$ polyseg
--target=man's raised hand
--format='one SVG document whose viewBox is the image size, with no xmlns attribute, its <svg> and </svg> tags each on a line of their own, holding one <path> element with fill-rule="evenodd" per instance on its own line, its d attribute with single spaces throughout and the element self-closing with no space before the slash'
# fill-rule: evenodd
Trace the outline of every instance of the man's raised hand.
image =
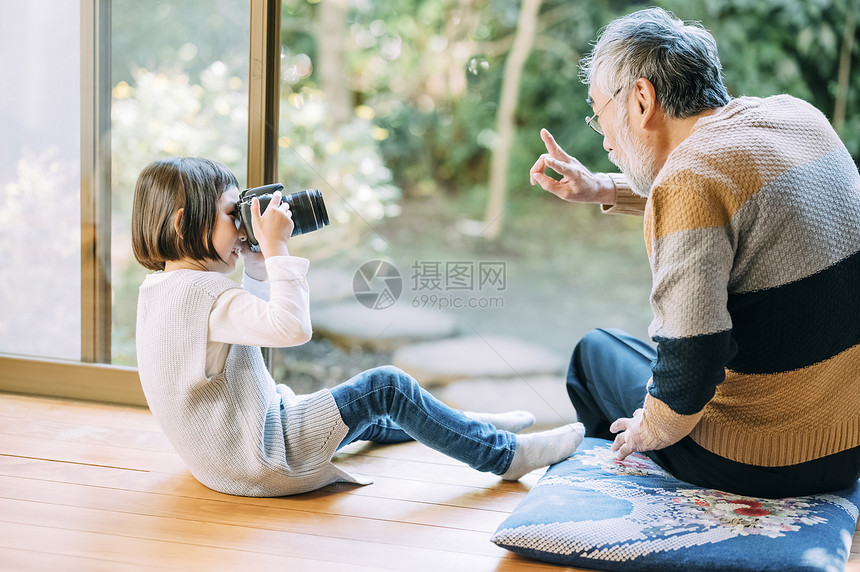
<svg viewBox="0 0 860 572">
<path fill-rule="evenodd" d="M 543 189 L 552 193 L 565 201 L 604 204 L 615 204 L 615 186 L 611 178 L 603 173 L 593 173 L 584 166 L 576 159 L 565 152 L 556 142 L 551 134 L 546 129 L 542 129 L 540 134 L 548 152 L 541 155 L 530 170 L 530 181 L 532 185 L 539 184 Z M 544 173 L 548 167 L 562 176 L 561 180 L 557 180 Z"/>
</svg>

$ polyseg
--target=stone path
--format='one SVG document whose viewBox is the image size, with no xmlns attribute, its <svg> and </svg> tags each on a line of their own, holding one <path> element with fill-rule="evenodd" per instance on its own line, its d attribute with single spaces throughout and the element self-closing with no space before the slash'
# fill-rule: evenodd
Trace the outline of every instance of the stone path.
<svg viewBox="0 0 860 572">
<path fill-rule="evenodd" d="M 543 428 L 554 427 L 575 422 L 577 416 L 565 389 L 564 376 L 538 376 L 533 377 L 498 379 L 500 378 L 479 378 L 467 379 L 430 389 L 433 394 L 447 404 L 458 409 L 491 412 L 501 412 L 520 409 L 524 409 L 533 413 L 537 419 L 536 426 Z"/>
<path fill-rule="evenodd" d="M 406 371 L 428 386 L 442 384 L 465 378 L 519 378 L 536 375 L 561 373 L 565 365 L 563 358 L 541 347 L 529 342 L 505 336 L 483 335 L 475 335 L 453 338 L 403 347 L 395 352 L 392 359 L 394 365 Z"/>
<path fill-rule="evenodd" d="M 352 300 L 312 309 L 312 322 L 315 331 L 334 342 L 347 347 L 357 346 L 385 351 L 392 351 L 411 343 L 446 338 L 457 334 L 459 329 L 456 319 L 451 315 L 427 309 L 417 309 L 406 306 L 395 306 L 382 310 L 371 310 Z"/>
<path fill-rule="evenodd" d="M 315 296 L 312 302 L 312 318 L 315 334 L 343 347 L 393 352 L 391 362 L 413 376 L 425 387 L 446 403 L 460 409 L 495 412 L 517 409 L 529 409 L 537 418 L 537 427 L 546 428 L 576 421 L 576 414 L 567 396 L 564 381 L 568 358 L 537 344 L 513 337 L 470 331 L 467 336 L 455 316 L 444 311 L 416 308 L 401 304 L 378 310 L 367 309 L 354 298 L 345 297 L 345 277 L 327 276 L 328 288 L 323 296 Z"/>
</svg>

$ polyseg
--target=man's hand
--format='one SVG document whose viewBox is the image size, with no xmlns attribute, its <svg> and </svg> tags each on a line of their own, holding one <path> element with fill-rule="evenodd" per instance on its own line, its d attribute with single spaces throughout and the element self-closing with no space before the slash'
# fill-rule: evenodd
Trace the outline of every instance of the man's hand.
<svg viewBox="0 0 860 572">
<path fill-rule="evenodd" d="M 642 452 L 648 450 L 642 443 L 641 432 L 641 424 L 643 416 L 643 409 L 639 408 L 634 413 L 632 418 L 620 418 L 614 421 L 610 427 L 610 431 L 614 433 L 618 433 L 611 447 L 611 451 L 617 451 L 616 459 L 620 461 L 625 459 L 630 454 L 636 452 Z"/>
<path fill-rule="evenodd" d="M 597 203 L 611 205 L 615 203 L 615 186 L 611 178 L 603 173 L 592 173 L 577 160 L 566 153 L 555 141 L 553 137 L 546 129 L 542 129 L 540 135 L 546 146 L 548 153 L 541 155 L 529 172 L 531 185 L 538 184 L 544 189 L 569 202 Z M 561 175 L 563 179 L 557 180 L 545 174 L 546 168 L 550 168 Z"/>
</svg>

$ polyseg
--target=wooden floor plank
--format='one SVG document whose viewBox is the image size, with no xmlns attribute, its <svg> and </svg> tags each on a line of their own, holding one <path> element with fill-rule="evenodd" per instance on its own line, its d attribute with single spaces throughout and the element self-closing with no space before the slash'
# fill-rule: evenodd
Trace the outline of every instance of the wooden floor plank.
<svg viewBox="0 0 860 572">
<path fill-rule="evenodd" d="M 125 449 L 138 449 L 166 452 L 172 452 L 169 442 L 155 425 L 145 431 L 138 429 L 130 430 L 126 422 L 129 415 L 149 415 L 147 411 L 134 408 L 122 408 L 123 414 L 118 416 L 107 406 L 100 404 L 82 404 L 71 402 L 53 401 L 48 409 L 50 415 L 46 418 L 42 410 L 28 410 L 20 397 L 9 403 L 0 399 L 0 437 L 25 436 L 29 439 L 41 439 L 49 442 L 70 442 L 78 447 L 57 447 L 67 455 L 63 460 L 101 464 L 100 459 L 84 459 L 79 453 L 85 450 L 80 445 L 97 445 L 99 449 L 113 446 Z M 432 465 L 434 477 L 453 475 L 453 482 L 462 483 L 462 463 L 429 448 L 391 445 L 381 446 L 365 443 L 356 443 L 339 452 L 335 459 L 349 466 L 358 466 L 373 470 L 386 466 L 395 466 L 401 461 Z M 173 464 L 162 470 L 157 463 L 143 468 L 139 463 L 128 468 L 174 471 Z M 538 470 L 520 481 L 535 482 L 544 471 Z M 135 456 L 108 449 L 103 450 L 113 452 L 116 459 L 127 459 Z M 473 486 L 484 487 L 487 479 L 498 480 L 496 476 L 484 474 L 482 480 Z M 104 424 L 102 418 L 110 413 L 114 413 L 115 423 Z M 63 405 L 73 408 L 69 419 L 63 419 Z M 422 474 L 424 471 L 414 471 L 414 465 L 407 470 L 412 474 Z M 450 471 L 435 468 L 441 466 L 456 467 Z M 0 447 L 11 442 L 6 439 L 0 441 Z M 374 464 L 371 460 L 386 460 Z M 3 450 L 16 451 L 10 448 Z"/>
<path fill-rule="evenodd" d="M 220 570 L 271 567 L 299 570 L 494 570 L 498 572 L 573 570 L 540 563 L 505 552 L 488 541 L 491 533 L 525 496 L 544 471 L 535 471 L 516 484 L 479 472 L 416 443 L 388 446 L 354 444 L 335 455 L 339 467 L 374 478 L 375 484 L 364 487 L 338 483 L 304 495 L 264 499 L 228 496 L 209 490 L 193 479 L 147 409 L 0 394 L 0 568 L 14 570 L 132 570 L 147 569 Z M 860 523 L 851 547 L 847 571 L 860 572 Z"/>
<path fill-rule="evenodd" d="M 12 523 L 98 533 L 110 536 L 121 530 L 124 537 L 243 551 L 346 564 L 360 563 L 364 566 L 383 568 L 396 564 L 408 565 L 414 561 L 410 569 L 436 571 L 442 567 L 446 570 L 466 572 L 495 569 L 499 557 L 460 554 L 455 562 L 449 562 L 450 552 L 420 547 L 407 547 L 388 545 L 384 553 L 380 552 L 378 543 L 343 539 L 338 539 L 338 551 L 331 550 L 332 540 L 327 537 L 310 534 L 281 532 L 253 526 L 226 525 L 203 521 L 192 521 L 48 504 L 40 502 L 0 499 L 0 520 Z"/>
<path fill-rule="evenodd" d="M 202 502 L 162 495 L 131 495 L 119 490 L 69 486 L 56 488 L 57 483 L 45 483 L 46 487 L 26 486 L 33 480 L 6 478 L 0 482 L 0 520 L 32 525 L 51 526 L 103 533 L 113 530 L 122 530 L 124 535 L 147 535 L 147 525 L 164 538 L 193 543 L 190 538 L 207 538 L 221 547 L 231 547 L 225 539 L 241 539 L 239 546 L 247 550 L 256 550 L 268 542 L 278 542 L 293 546 L 292 540 L 302 537 L 302 546 L 330 546 L 334 543 L 355 561 L 365 563 L 362 554 L 367 551 L 389 561 L 395 559 L 400 567 L 414 555 L 423 555 L 424 561 L 436 563 L 424 569 L 492 570 L 506 553 L 488 542 L 490 531 L 475 532 L 422 524 L 406 526 L 401 523 L 387 523 L 375 517 L 346 517 L 335 515 L 317 515 L 311 512 L 250 506 L 240 511 L 230 502 Z M 439 560 L 457 561 L 438 568 Z M 544 569 L 543 565 L 535 567 L 527 560 L 528 569 Z M 246 531 L 238 534 L 223 531 L 232 529 Z M 361 551 L 354 546 L 365 546 Z M 26 498 L 38 500 L 13 500 Z"/>
<path fill-rule="evenodd" d="M 191 521 L 200 520 L 221 524 L 256 527 L 289 532 L 311 532 L 325 536 L 407 546 L 425 547 L 456 552 L 501 556 L 500 549 L 487 540 L 494 529 L 488 520 L 479 530 L 458 527 L 459 523 L 452 518 L 445 527 L 421 522 L 417 515 L 436 521 L 439 508 L 429 505 L 429 509 L 412 510 L 405 505 L 399 513 L 400 520 L 393 518 L 377 518 L 371 506 L 364 514 L 344 514 L 317 512 L 293 508 L 288 497 L 283 499 L 283 506 L 273 507 L 234 503 L 228 498 L 222 501 L 193 499 L 150 493 L 145 493 L 58 483 L 47 483 L 12 477 L 0 477 L 0 497 L 9 499 L 38 501 L 61 505 L 129 513 Z"/>
<path fill-rule="evenodd" d="M 76 556 L 56 554 L 11 548 L 0 547 L 0 569 L 18 572 L 43 572 L 47 570 L 61 570 L 65 572 L 151 572 L 155 567 L 141 564 L 123 563 L 98 560 L 90 556 Z"/>
<path fill-rule="evenodd" d="M 343 517 L 347 519 L 365 519 L 402 524 L 425 525 L 459 531 L 491 533 L 506 516 L 503 512 L 457 507 L 450 507 L 392 499 L 372 498 L 333 494 L 308 499 L 303 495 L 269 500 L 268 506 L 260 502 L 240 503 L 226 494 L 216 498 L 205 499 L 165 495 L 158 492 L 144 492 L 43 481 L 24 478 L 0 476 L 0 498 L 34 500 L 85 507 L 120 510 L 178 518 L 192 518 L 200 511 L 208 511 L 208 519 L 236 519 L 247 518 L 251 521 L 261 518 L 276 520 L 290 519 L 300 523 L 312 518 L 323 520 L 329 517 Z"/>
<path fill-rule="evenodd" d="M 32 436 L 11 435 L 0 433 L 0 451 L 13 456 L 39 458 L 74 463 L 117 467 L 143 471 L 153 471 L 173 474 L 186 470 L 183 461 L 171 450 L 166 448 L 162 450 L 137 449 L 84 441 L 76 442 Z M 335 463 L 347 470 L 371 477 L 383 476 L 446 484 L 460 484 L 480 488 L 505 485 L 498 476 L 476 471 L 461 463 L 443 465 L 416 461 L 395 459 L 379 456 L 371 456 L 347 453 L 338 453 L 334 459 Z M 398 448 L 412 447 L 419 451 L 427 448 L 417 443 L 385 446 L 394 451 Z M 525 477 L 523 482 L 535 482 L 543 471 L 537 470 Z M 523 486 L 514 484 L 516 488 Z"/>
<path fill-rule="evenodd" d="M 337 570 L 370 572 L 375 568 L 352 564 L 335 563 L 286 556 L 265 554 L 249 551 L 207 547 L 165 541 L 145 540 L 113 534 L 105 534 L 16 523 L 12 524 L 0 523 L 0 547 L 24 549 L 30 551 L 128 564 L 139 564 L 176 570 L 216 570 L 291 569 L 311 572 Z"/>
<path fill-rule="evenodd" d="M 0 414 L 0 433 L 9 436 L 26 436 L 31 438 L 35 437 L 69 442 L 108 445 L 133 449 L 154 450 L 170 450 L 171 446 L 165 435 L 159 430 L 153 431 L 124 427 L 106 427 L 83 422 L 57 421 L 45 419 L 25 419 Z"/>
<path fill-rule="evenodd" d="M 175 475 L 184 475 L 188 473 L 183 462 L 173 451 L 134 450 L 91 443 L 74 443 L 38 438 L 28 438 L 0 434 L 0 451 L 13 457 L 51 460 L 84 465 L 110 467 Z M 525 483 L 512 483 L 500 480 L 497 476 L 476 471 L 464 465 L 429 466 L 425 463 L 352 455 L 338 456 L 338 464 L 372 478 L 383 477 L 417 483 L 439 484 L 451 487 L 470 487 L 476 494 L 475 498 L 484 497 L 496 490 L 508 495 L 509 502 L 513 493 L 525 494 L 529 489 L 528 481 L 537 481 L 539 472 L 524 478 Z M 424 447 L 415 443 L 393 447 Z"/>
<path fill-rule="evenodd" d="M 12 456 L 39 458 L 64 462 L 116 467 L 120 468 L 143 471 L 153 470 L 165 473 L 174 473 L 185 469 L 184 463 L 174 452 L 166 450 L 153 451 L 82 442 L 81 443 L 35 437 L 24 438 L 14 435 L 0 434 L 0 451 Z"/>
<path fill-rule="evenodd" d="M 29 419 L 39 419 L 125 429 L 133 429 L 145 431 L 161 431 L 158 423 L 146 408 L 41 397 L 37 398 L 11 394 L 1 394 L 0 399 L 0 415 Z"/>
<path fill-rule="evenodd" d="M 143 492 L 158 492 L 162 494 L 205 499 L 218 499 L 231 498 L 232 502 L 275 506 L 281 503 L 280 499 L 229 497 L 206 488 L 199 483 L 188 473 L 173 475 L 163 473 L 132 471 L 95 466 L 16 457 L 0 456 L 0 475 L 23 477 L 33 479 L 122 489 Z M 383 477 L 376 477 L 374 484 L 369 486 L 358 486 L 346 484 L 336 484 L 303 496 L 310 498 L 331 494 L 412 501 L 418 503 L 431 503 L 443 506 L 454 506 L 499 511 L 506 515 L 518 505 L 527 489 L 504 486 L 490 487 L 485 489 L 459 485 L 445 485 Z"/>
<path fill-rule="evenodd" d="M 280 499 L 228 497 L 200 485 L 189 473 L 174 475 L 160 473 L 132 471 L 95 466 L 52 462 L 47 460 L 0 456 L 0 475 L 122 489 L 143 492 L 158 492 L 162 494 L 205 499 L 219 499 L 230 498 L 234 502 L 253 505 L 274 506 L 282 503 Z M 382 477 L 376 477 L 376 481 L 371 486 L 358 486 L 346 484 L 338 484 L 301 496 L 311 498 L 331 494 L 411 501 L 417 503 L 430 503 L 439 505 L 490 510 L 507 514 L 515 508 L 527 490 L 500 486 L 484 489 L 458 485 L 446 485 Z"/>
</svg>

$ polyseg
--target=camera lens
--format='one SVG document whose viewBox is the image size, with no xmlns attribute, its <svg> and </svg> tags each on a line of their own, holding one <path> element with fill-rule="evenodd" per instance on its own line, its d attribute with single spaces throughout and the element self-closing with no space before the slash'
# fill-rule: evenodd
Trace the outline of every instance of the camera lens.
<svg viewBox="0 0 860 572">
<path fill-rule="evenodd" d="M 327 212 L 321 192 L 317 189 L 308 189 L 286 196 L 282 196 L 282 203 L 286 202 L 290 205 L 294 226 L 291 236 L 302 234 L 316 230 L 330 224 Z M 272 193 L 283 190 L 283 185 L 277 183 L 244 190 L 240 195 L 240 201 L 237 206 L 239 214 L 240 224 L 244 230 L 252 250 L 259 253 L 259 245 L 253 232 L 253 226 L 251 222 L 251 208 L 252 200 L 255 196 L 259 200 L 261 213 L 265 212 L 272 198 Z"/>
<path fill-rule="evenodd" d="M 313 231 L 329 224 L 329 219 L 322 195 L 318 189 L 312 190 L 305 190 L 283 197 L 283 202 L 289 203 L 294 225 L 293 236 Z"/>
</svg>

